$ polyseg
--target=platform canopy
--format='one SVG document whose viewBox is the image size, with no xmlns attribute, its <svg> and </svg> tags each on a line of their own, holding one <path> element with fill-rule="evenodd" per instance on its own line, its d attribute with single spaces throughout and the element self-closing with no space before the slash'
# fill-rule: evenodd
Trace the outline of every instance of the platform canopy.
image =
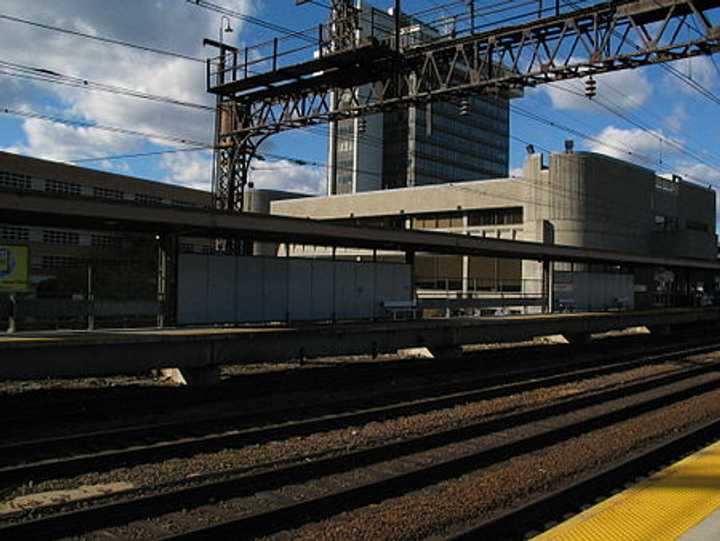
<svg viewBox="0 0 720 541">
<path fill-rule="evenodd" d="M 653 266 L 720 271 L 720 262 L 713 260 L 650 256 L 632 253 L 521 241 L 478 237 L 458 234 L 412 230 L 395 230 L 339 224 L 325 221 L 251 213 L 226 212 L 207 208 L 183 208 L 159 205 L 151 206 L 122 201 L 110 201 L 87 197 L 54 195 L 34 192 L 0 191 L 0 216 L 3 223 L 99 230 L 123 231 L 202 238 L 240 237 L 255 241 L 268 241 L 297 244 L 444 254 L 485 256 L 533 260 Z"/>
</svg>

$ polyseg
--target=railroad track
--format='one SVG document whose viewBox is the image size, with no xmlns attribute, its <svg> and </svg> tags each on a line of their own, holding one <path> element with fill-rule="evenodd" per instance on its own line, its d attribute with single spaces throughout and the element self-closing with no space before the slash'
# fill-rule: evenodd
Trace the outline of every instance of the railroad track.
<svg viewBox="0 0 720 541">
<path fill-rule="evenodd" d="M 124 419 L 129 416 L 149 413 L 155 415 L 181 407 L 231 404 L 236 402 L 239 395 L 248 398 L 263 396 L 269 391 L 281 391 L 286 393 L 315 391 L 340 386 L 347 390 L 377 383 L 379 378 L 392 379 L 408 378 L 432 380 L 452 373 L 457 375 L 477 371 L 476 359 L 486 367 L 505 366 L 510 360 L 518 365 L 542 360 L 550 355 L 565 358 L 576 355 L 579 348 L 567 345 L 523 345 L 518 347 L 486 350 L 467 353 L 460 359 L 397 361 L 364 364 L 338 363 L 326 365 L 320 360 L 307 363 L 312 369 L 294 369 L 289 374 L 276 372 L 247 374 L 215 386 L 211 394 L 199 388 L 180 388 L 146 387 L 122 389 L 123 399 L 119 405 L 113 389 L 78 389 L 69 393 L 65 390 L 51 389 L 28 391 L 33 397 L 32 402 L 24 401 L 19 407 L 16 396 L 0 397 L 0 421 L 9 429 L 42 419 L 56 422 L 70 420 L 81 416 L 87 422 L 108 423 L 108 412 L 113 412 Z M 648 340 L 662 344 L 667 338 L 631 335 L 593 341 L 593 349 L 609 353 L 624 348 L 636 347 L 638 342 Z M 694 329 L 682 331 L 681 339 L 685 342 L 705 336 Z"/>
<path fill-rule="evenodd" d="M 509 510 L 499 516 L 489 519 L 446 536 L 434 536 L 431 541 L 470 541 L 478 539 L 526 539 L 531 535 L 554 525 L 569 515 L 578 513 L 593 503 L 616 492 L 618 488 L 653 474 L 660 468 L 676 461 L 717 441 L 720 436 L 720 420 L 714 420 L 685 432 L 677 436 L 609 466 L 601 471 L 588 475 L 575 482 L 525 504 Z"/>
<path fill-rule="evenodd" d="M 412 415 L 482 400 L 486 400 L 613 373 L 648 364 L 670 361 L 678 357 L 715 351 L 720 347 L 720 342 L 691 348 L 663 347 L 654 351 L 628 355 L 611 364 L 599 364 L 598 358 L 560 367 L 553 365 L 511 372 L 498 376 L 474 378 L 465 381 L 397 390 L 388 396 L 378 397 L 368 405 L 368 399 L 346 401 L 303 408 L 283 409 L 261 413 L 223 415 L 191 421 L 180 421 L 100 431 L 0 445 L 0 482 L 5 487 L 31 479 L 35 482 L 55 477 L 68 477 L 88 471 L 105 471 L 121 465 L 127 466 L 173 458 L 188 457 L 200 452 L 205 453 L 305 435 Z"/>
<path fill-rule="evenodd" d="M 48 507 L 35 512 L 36 517 L 17 517 L 0 528 L 0 538 L 30 538 L 41 533 L 44 538 L 72 535 L 105 528 L 223 500 L 246 499 L 248 507 L 259 511 L 166 538 L 211 539 L 236 536 L 240 531 L 243 537 L 267 535 L 378 502 L 551 446 L 618 423 L 629 421 L 672 404 L 720 390 L 719 362 L 696 364 L 689 363 L 686 367 L 622 386 L 564 399 L 524 411 L 503 414 L 459 427 L 367 448 L 282 466 L 273 465 L 257 472 L 238 471 L 204 475 L 190 480 L 141 489 L 94 500 Z M 309 486 L 307 496 L 287 504 L 288 498 L 281 490 L 293 486 Z M 697 354 L 712 348 L 706 346 L 672 354 L 672 358 Z M 254 499 L 257 492 L 264 494 L 260 502 Z"/>
</svg>

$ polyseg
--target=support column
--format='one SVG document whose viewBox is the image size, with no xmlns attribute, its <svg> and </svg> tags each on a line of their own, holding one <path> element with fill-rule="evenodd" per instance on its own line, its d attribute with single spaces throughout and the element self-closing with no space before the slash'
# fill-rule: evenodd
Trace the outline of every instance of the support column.
<svg viewBox="0 0 720 541">
<path fill-rule="evenodd" d="M 415 251 L 407 251 L 405 254 L 405 263 L 411 266 L 411 282 L 410 301 L 416 301 L 416 287 L 415 264 Z"/>
<path fill-rule="evenodd" d="M 16 332 L 17 328 L 17 299 L 15 294 L 10 294 L 9 299 L 10 306 L 10 310 L 8 320 L 8 324 L 7 333 L 12 334 Z"/>
<path fill-rule="evenodd" d="M 542 295 L 544 300 L 543 313 L 553 313 L 553 291 L 554 287 L 553 282 L 553 273 L 554 267 L 553 262 L 546 260 L 542 260 Z"/>
<path fill-rule="evenodd" d="M 87 268 L 87 305 L 88 309 L 87 316 L 87 329 L 92 331 L 95 327 L 95 295 L 94 290 L 93 267 L 90 263 Z"/>
<path fill-rule="evenodd" d="M 157 326 L 161 328 L 167 325 L 172 325 L 176 324 L 177 311 L 177 283 L 178 261 L 178 239 L 176 235 L 164 235 L 160 237 L 158 245 L 158 266 L 157 285 L 159 309 L 157 319 Z"/>
</svg>

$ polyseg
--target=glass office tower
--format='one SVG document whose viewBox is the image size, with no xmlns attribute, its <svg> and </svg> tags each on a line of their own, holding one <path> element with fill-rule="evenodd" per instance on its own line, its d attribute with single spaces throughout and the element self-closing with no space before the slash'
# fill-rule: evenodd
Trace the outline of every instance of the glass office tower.
<svg viewBox="0 0 720 541">
<path fill-rule="evenodd" d="M 342 194 L 405 187 L 506 177 L 509 169 L 509 100 L 505 98 L 470 96 L 463 107 L 458 103 L 437 102 L 431 105 L 369 115 L 363 118 L 337 121 L 330 125 L 328 184 L 328 194 Z M 392 16 L 368 5 L 362 5 L 361 24 L 361 37 L 376 36 L 382 31 L 390 32 L 393 26 Z M 435 31 L 412 21 L 405 21 L 403 29 L 404 40 L 433 39 Z"/>
</svg>

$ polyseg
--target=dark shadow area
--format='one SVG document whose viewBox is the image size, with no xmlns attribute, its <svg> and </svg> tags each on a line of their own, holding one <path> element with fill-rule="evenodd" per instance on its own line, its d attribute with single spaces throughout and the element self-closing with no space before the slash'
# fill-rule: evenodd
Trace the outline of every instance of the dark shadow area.
<svg viewBox="0 0 720 541">
<path fill-rule="evenodd" d="M 63 380 L 54 380 L 51 387 L 23 390 L 23 382 L 14 383 L 20 390 L 0 395 L 0 418 L 11 433 L 14 427 L 20 428 L 28 425 L 49 425 L 58 420 L 81 423 L 101 422 L 168 413 L 176 414 L 180 410 L 209 405 L 242 407 L 245 403 L 260 400 L 265 407 L 286 408 L 294 406 L 286 398 L 294 394 L 316 394 L 315 399 L 331 400 L 352 392 L 366 392 L 369 397 L 410 387 L 454 383 L 474 385 L 481 388 L 486 377 L 489 385 L 513 382 L 512 372 L 556 367 L 559 373 L 580 363 L 616 362 L 623 359 L 608 356 L 640 352 L 644 347 L 661 348 L 682 342 L 702 339 L 702 333 L 686 333 L 669 336 L 655 336 L 644 334 L 608 337 L 584 346 L 573 346 L 565 344 L 521 345 L 507 348 L 467 352 L 459 358 L 421 359 L 404 359 L 389 356 L 373 361 L 368 357 L 288 363 L 277 369 L 254 367 L 254 371 L 225 377 L 219 384 L 211 387 L 180 387 L 160 384 L 148 379 L 123 378 L 121 385 L 112 378 L 96 378 L 90 382 L 98 387 L 63 387 Z M 528 374 L 517 374 L 518 378 L 527 378 Z"/>
</svg>

